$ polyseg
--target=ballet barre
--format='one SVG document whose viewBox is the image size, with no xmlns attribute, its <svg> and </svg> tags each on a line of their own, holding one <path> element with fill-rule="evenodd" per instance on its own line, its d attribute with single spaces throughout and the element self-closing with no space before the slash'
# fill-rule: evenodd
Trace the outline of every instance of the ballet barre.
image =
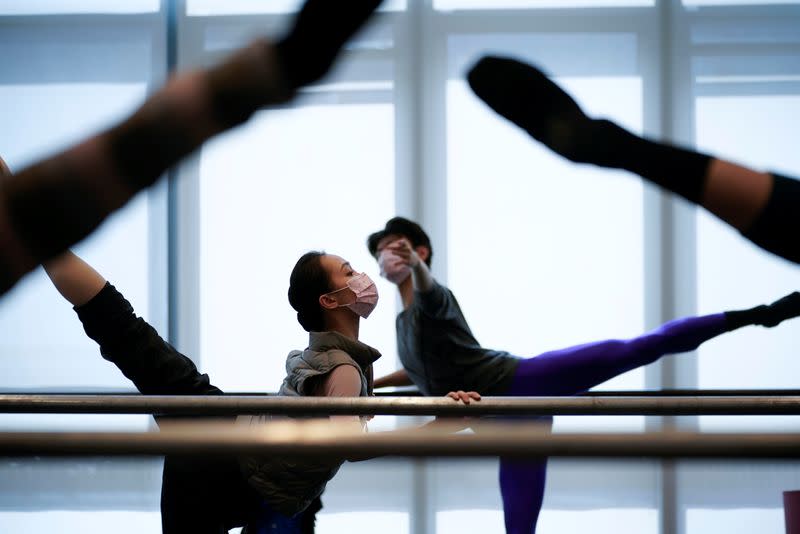
<svg viewBox="0 0 800 534">
<path fill-rule="evenodd" d="M 271 414 L 295 416 L 362 415 L 449 416 L 458 417 L 502 416 L 605 415 L 687 416 L 692 415 L 800 415 L 800 396 L 764 397 L 748 396 L 692 397 L 683 396 L 667 397 L 485 397 L 480 401 L 465 405 L 445 397 L 401 397 L 357 398 L 255 396 L 157 396 L 135 395 L 15 395 L 0 395 L 0 413 L 99 414 L 150 414 L 166 416 L 225 416 Z"/>
<path fill-rule="evenodd" d="M 800 459 L 800 433 L 771 434 L 709 433 L 665 431 L 659 432 L 606 434 L 588 433 L 550 433 L 545 426 L 536 424 L 482 423 L 474 425 L 476 433 L 447 433 L 463 428 L 463 424 L 392 432 L 364 433 L 348 425 L 317 421 L 281 421 L 255 425 L 244 425 L 209 423 L 189 423 L 165 425 L 157 432 L 0 432 L 0 457 L 137 456 L 192 455 L 249 455 L 307 457 L 361 458 L 388 456 L 397 457 L 489 457 L 654 458 L 719 459 Z"/>
<path fill-rule="evenodd" d="M 800 389 L 775 388 L 771 389 L 707 389 L 685 388 L 671 388 L 667 389 L 621 390 L 592 390 L 574 395 L 578 397 L 684 397 L 729 396 L 755 397 L 800 396 Z M 135 390 L 122 388 L 118 390 L 96 390 L 81 388 L 70 390 L 55 389 L 37 390 L 33 391 L 13 388 L 0 388 L 0 395 L 140 395 Z M 400 388 L 393 390 L 375 390 L 374 397 L 418 397 L 423 396 L 420 391 L 413 388 Z M 221 396 L 232 396 L 236 397 L 247 396 L 261 397 L 268 396 L 280 396 L 277 392 L 237 392 L 225 392 Z"/>
</svg>

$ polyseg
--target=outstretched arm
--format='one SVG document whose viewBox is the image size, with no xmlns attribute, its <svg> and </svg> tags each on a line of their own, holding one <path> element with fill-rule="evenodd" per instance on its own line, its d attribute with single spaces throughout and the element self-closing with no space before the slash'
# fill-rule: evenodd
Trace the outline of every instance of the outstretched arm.
<svg viewBox="0 0 800 534">
<path fill-rule="evenodd" d="M 75 307 L 79 307 L 87 303 L 99 293 L 106 284 L 106 280 L 95 270 L 83 260 L 69 250 L 61 255 L 43 264 L 45 271 L 60 294 Z"/>
<path fill-rule="evenodd" d="M 432 430 L 445 434 L 451 434 L 468 428 L 472 423 L 472 418 L 464 418 L 448 417 L 438 418 L 417 427 L 391 431 L 382 432 L 381 434 L 388 434 L 395 433 L 405 435 L 412 435 Z M 458 402 L 468 405 L 472 402 L 478 402 L 482 399 L 479 393 L 471 391 L 467 392 L 459 390 L 447 393 L 446 397 Z M 384 455 L 360 455 L 347 458 L 347 461 L 352 462 L 364 461 L 377 458 Z"/>
<path fill-rule="evenodd" d="M 87 334 L 99 344 L 102 356 L 116 365 L 136 386 L 140 392 L 145 394 L 186 395 L 215 395 L 223 393 L 210 383 L 207 375 L 199 373 L 194 363 L 162 339 L 152 326 L 141 318 L 136 316 L 130 303 L 93 268 L 70 251 L 45 264 L 45 270 L 57 289 L 75 308 Z"/>
<path fill-rule="evenodd" d="M 457 311 L 458 305 L 449 290 L 438 284 L 434 278 L 426 262 L 422 260 L 419 254 L 420 247 L 414 248 L 407 238 L 402 238 L 386 246 L 386 250 L 391 251 L 398 261 L 410 268 L 415 301 L 419 303 L 421 310 L 429 316 L 438 319 L 444 319 L 451 318 Z"/>
<path fill-rule="evenodd" d="M 435 281 L 431 272 L 427 265 L 421 259 L 407 238 L 402 238 L 390 244 L 385 247 L 390 250 L 411 268 L 412 280 L 415 291 L 424 293 L 429 291 L 434 287 Z"/>
<path fill-rule="evenodd" d="M 472 90 L 495 111 L 527 132 L 550 149 L 572 161 L 628 170 L 703 207 L 736 229 L 758 246 L 796 263 L 800 263 L 800 243 L 791 230 L 800 227 L 800 181 L 779 175 L 755 171 L 714 157 L 640 137 L 610 121 L 594 119 L 586 115 L 577 103 L 546 75 L 534 67 L 509 58 L 485 57 L 478 62 L 467 75 Z"/>
<path fill-rule="evenodd" d="M 286 37 L 275 45 L 264 39 L 255 42 L 215 68 L 176 76 L 128 119 L 116 126 L 54 157 L 23 170 L 0 186 L 0 295 L 38 264 L 53 257 L 90 233 L 112 212 L 122 206 L 137 192 L 149 186 L 166 170 L 214 135 L 244 122 L 260 107 L 288 101 L 300 86 L 313 82 L 326 73 L 346 41 L 356 32 L 379 5 L 382 0 L 349 0 L 343 3 L 324 0 L 307 0 Z"/>
<path fill-rule="evenodd" d="M 312 394 L 316 396 L 337 397 L 359 397 L 361 390 L 361 376 L 354 366 L 346 365 L 340 365 L 328 374 Z M 442 431 L 449 433 L 469 427 L 469 420 L 461 420 L 462 426 L 456 429 L 456 423 L 460 420 L 452 418 L 438 419 L 423 425 L 418 429 L 429 428 L 438 428 L 442 427 Z M 453 391 L 446 396 L 454 401 L 468 405 L 473 401 L 477 402 L 482 399 L 477 392 Z M 330 420 L 338 424 L 361 428 L 363 424 L 360 416 L 331 416 Z M 360 456 L 346 457 L 347 461 L 354 462 L 368 460 L 377 456 Z M 413 432 L 417 429 L 399 431 L 404 433 Z"/>
</svg>

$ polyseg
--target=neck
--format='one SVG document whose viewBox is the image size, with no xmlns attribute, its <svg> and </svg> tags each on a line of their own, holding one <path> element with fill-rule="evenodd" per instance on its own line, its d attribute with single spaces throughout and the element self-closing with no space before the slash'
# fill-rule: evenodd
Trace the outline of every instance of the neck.
<svg viewBox="0 0 800 534">
<path fill-rule="evenodd" d="M 412 305 L 414 301 L 414 290 L 412 276 L 409 277 L 397 286 L 400 294 L 404 310 L 408 309 Z"/>
<path fill-rule="evenodd" d="M 349 310 L 344 308 L 339 308 L 330 312 L 326 318 L 325 324 L 326 330 L 336 332 L 358 342 L 360 321 L 360 317 Z"/>
</svg>

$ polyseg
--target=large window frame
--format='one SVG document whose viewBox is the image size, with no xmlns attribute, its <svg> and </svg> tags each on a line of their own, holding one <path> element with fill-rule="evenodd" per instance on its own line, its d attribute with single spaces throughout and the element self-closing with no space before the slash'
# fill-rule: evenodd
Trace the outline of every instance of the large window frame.
<svg viewBox="0 0 800 534">
<path fill-rule="evenodd" d="M 0 45 L 17 47 L 18 55 L 27 59 L 7 63 L 0 71 L 0 84 L 97 83 L 129 83 L 147 80 L 146 94 L 150 94 L 163 85 L 167 77 L 165 0 L 159 11 L 150 13 L 100 14 L 14 15 L 0 16 Z M 75 507 L 81 510 L 119 510 L 149 511 L 158 510 L 161 460 L 129 460 L 115 461 L 91 459 L 70 462 L 46 461 L 24 463 L 3 459 L 0 463 L 2 472 L 0 488 L 0 510 L 17 511 L 34 511 Z M 168 260 L 169 237 L 168 228 L 168 184 L 164 180 L 145 193 L 149 216 L 148 248 L 149 306 L 145 311 L 149 320 L 165 337 L 169 337 Z M 80 500 L 65 498 L 79 486 L 82 492 Z M 118 61 L 123 56 L 136 58 L 133 64 Z M 124 391 L 135 391 L 132 385 Z M 93 54 L 85 53 L 90 46 Z"/>
<path fill-rule="evenodd" d="M 392 47 L 349 50 L 342 55 L 346 66 L 323 85 L 306 92 L 294 106 L 322 102 L 393 102 L 395 106 L 395 212 L 421 222 L 438 246 L 434 275 L 447 283 L 447 234 L 446 87 L 449 77 L 447 44 L 449 36 L 488 33 L 628 32 L 637 35 L 639 72 L 643 86 L 643 122 L 645 135 L 691 146 L 695 141 L 694 101 L 700 95 L 800 94 L 800 81 L 790 62 L 769 81 L 752 81 L 746 77 L 764 74 L 755 61 L 727 72 L 723 69 L 698 82 L 693 67 L 696 58 L 726 58 L 744 56 L 766 60 L 780 56 L 800 58 L 800 5 L 779 5 L 684 7 L 679 0 L 658 0 L 650 7 L 537 9 L 497 9 L 436 11 L 431 0 L 410 0 L 405 11 L 380 13 L 376 18 L 378 36 L 392 36 Z M 40 68 L 50 82 L 120 81 L 134 75 L 120 70 L 113 61 L 114 45 L 125 46 L 127 35 L 146 35 L 152 50 L 166 50 L 166 55 L 153 53 L 148 68 L 148 93 L 163 84 L 169 72 L 213 64 L 231 50 L 240 37 L 266 31 L 276 36 L 288 18 L 284 15 L 187 16 L 185 0 L 161 0 L 160 12 L 142 14 L 0 16 L 0 39 L 19 39 L 23 45 L 40 38 L 79 42 L 82 35 L 99 36 L 112 45 L 88 58 L 64 48 L 60 51 L 75 61 L 41 63 Z M 151 269 L 159 281 L 151 287 L 151 323 L 187 355 L 200 355 L 199 190 L 199 155 L 194 155 L 169 172 L 169 179 L 147 193 L 153 216 L 157 218 L 150 241 L 155 252 Z M 672 318 L 697 312 L 695 208 L 649 185 L 644 191 L 645 281 L 645 325 L 650 329 Z M 130 497 L 157 492 L 156 464 L 142 472 L 140 465 L 100 462 L 81 471 L 80 476 L 92 479 L 81 507 L 96 509 L 136 508 L 153 509 L 158 502 Z M 54 503 L 33 489 L 25 498 L 12 498 L 21 487 L 35 487 L 47 472 L 48 486 L 68 488 L 75 484 L 75 471 L 56 465 L 43 465 L 2 479 L 0 509 L 46 509 Z M 397 475 L 406 485 L 411 534 L 427 534 L 435 530 L 435 508 L 430 505 L 436 467 L 430 462 L 419 460 L 410 463 L 410 475 Z M 679 462 L 655 462 L 644 468 L 658 479 L 660 531 L 665 534 L 686 532 L 685 515 L 678 497 L 680 492 Z M 647 388 L 695 387 L 697 383 L 696 358 L 664 359 L 644 371 Z M 646 428 L 698 428 L 697 417 L 648 417 Z M 355 87 L 335 84 L 370 80 L 375 61 L 393 65 L 382 85 Z M 340 488 L 356 491 L 360 476 L 374 474 L 377 468 L 365 463 L 346 474 Z M 0 83 L 25 83 L 29 71 L 2 69 Z M 766 26 L 777 30 L 771 43 L 750 37 Z M 104 65 L 103 69 L 73 68 L 89 61 Z M 220 35 L 220 46 L 206 46 L 210 34 Z M 715 27 L 719 39 L 696 37 Z M 591 469 L 614 470 L 614 464 L 591 465 Z M 739 76 L 738 81 L 722 80 L 726 75 Z"/>
</svg>

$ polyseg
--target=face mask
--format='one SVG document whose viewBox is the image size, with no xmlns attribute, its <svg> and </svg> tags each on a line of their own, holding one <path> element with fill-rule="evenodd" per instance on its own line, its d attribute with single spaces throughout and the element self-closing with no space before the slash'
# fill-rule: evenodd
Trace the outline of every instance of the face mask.
<svg viewBox="0 0 800 534">
<path fill-rule="evenodd" d="M 378 261 L 380 271 L 380 275 L 394 284 L 400 284 L 406 280 L 411 273 L 411 269 L 409 265 L 403 263 L 403 260 L 390 249 L 385 249 L 379 254 Z"/>
<path fill-rule="evenodd" d="M 364 272 L 351 278 L 347 283 L 347 287 L 328 293 L 332 295 L 349 288 L 355 295 L 357 299 L 352 303 L 341 306 L 350 308 L 355 313 L 361 317 L 366 319 L 370 315 L 377 305 L 379 296 L 375 284 Z"/>
</svg>

